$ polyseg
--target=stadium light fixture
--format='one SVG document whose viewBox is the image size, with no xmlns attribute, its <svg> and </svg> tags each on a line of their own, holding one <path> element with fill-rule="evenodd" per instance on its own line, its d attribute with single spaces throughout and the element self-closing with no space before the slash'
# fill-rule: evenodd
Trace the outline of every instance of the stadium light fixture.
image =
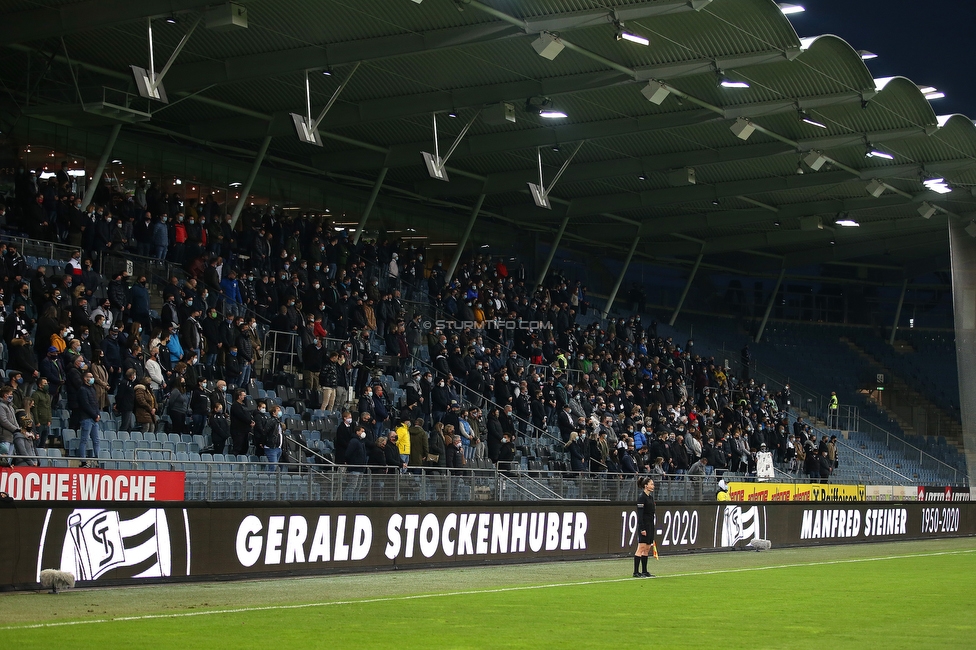
<svg viewBox="0 0 976 650">
<path fill-rule="evenodd" d="M 878 179 L 874 179 L 865 187 L 866 191 L 873 197 L 878 198 L 885 192 L 886 186 L 882 181 Z"/>
<path fill-rule="evenodd" d="M 641 92 L 649 102 L 660 106 L 666 98 L 670 95 L 670 90 L 665 86 L 659 82 L 650 79 L 645 87 L 641 89 Z"/>
<path fill-rule="evenodd" d="M 244 184 L 243 183 L 238 181 L 237 181 L 229 183 L 229 187 L 233 188 L 240 187 Z"/>
<path fill-rule="evenodd" d="M 812 151 L 804 158 L 803 162 L 814 171 L 819 171 L 827 161 L 827 159 L 820 151 Z"/>
<path fill-rule="evenodd" d="M 744 81 L 740 81 L 732 80 L 722 73 L 720 71 L 719 76 L 718 85 L 725 88 L 742 89 L 750 88 L 750 84 Z"/>
<path fill-rule="evenodd" d="M 847 218 L 843 219 L 835 220 L 835 225 L 843 227 L 858 227 L 861 225 L 855 220 Z"/>
<path fill-rule="evenodd" d="M 934 87 L 928 86 L 923 87 L 919 87 L 919 91 L 923 94 L 924 98 L 929 101 L 945 98 L 945 93 L 939 91 Z"/>
<path fill-rule="evenodd" d="M 867 146 L 865 154 L 865 158 L 879 158 L 887 160 L 894 160 L 894 156 L 875 147 L 869 143 Z"/>
<path fill-rule="evenodd" d="M 526 112 L 537 115 L 542 118 L 547 119 L 559 119 L 569 117 L 565 112 L 553 108 L 551 99 L 547 97 L 537 98 L 537 101 L 533 102 L 533 98 L 526 99 L 525 108 Z"/>
<path fill-rule="evenodd" d="M 618 21 L 615 23 L 616 29 L 615 39 L 619 41 L 624 40 L 644 46 L 648 46 L 650 41 L 645 37 L 639 35 L 624 29 L 624 23 Z"/>
<path fill-rule="evenodd" d="M 919 215 L 924 219 L 928 220 L 936 213 L 937 209 L 933 206 L 927 202 L 923 202 L 918 209 Z"/>
<path fill-rule="evenodd" d="M 539 38 L 532 42 L 532 46 L 539 55 L 546 59 L 553 60 L 560 54 L 565 47 L 559 40 L 557 36 L 549 32 L 542 32 Z"/>
<path fill-rule="evenodd" d="M 870 60 L 878 58 L 879 55 L 870 51 L 866 50 L 858 50 L 858 53 L 863 61 Z"/>
<path fill-rule="evenodd" d="M 792 15 L 801 13 L 805 12 L 805 6 L 789 3 L 778 3 L 779 8 L 784 15 Z"/>
<path fill-rule="evenodd" d="M 812 118 L 806 111 L 800 110 L 798 112 L 798 116 L 801 121 L 812 126 L 819 127 L 817 128 L 828 129 L 827 125 Z"/>
<path fill-rule="evenodd" d="M 965 232 L 970 235 L 970 237 L 976 238 L 976 222 L 971 221 L 965 228 Z"/>
<path fill-rule="evenodd" d="M 749 139 L 756 129 L 756 128 L 750 121 L 740 116 L 730 128 L 730 129 L 736 137 L 744 141 Z"/>
<path fill-rule="evenodd" d="M 120 159 L 113 159 L 112 161 L 111 159 L 111 164 L 117 165 L 122 164 L 122 160 Z"/>
<path fill-rule="evenodd" d="M 332 76 L 333 73 L 331 67 L 330 67 L 323 69 L 321 72 L 323 76 Z"/>
<path fill-rule="evenodd" d="M 933 178 L 922 181 L 924 186 L 931 191 L 941 194 L 946 194 L 952 192 L 952 188 L 945 182 L 945 178 Z"/>
</svg>

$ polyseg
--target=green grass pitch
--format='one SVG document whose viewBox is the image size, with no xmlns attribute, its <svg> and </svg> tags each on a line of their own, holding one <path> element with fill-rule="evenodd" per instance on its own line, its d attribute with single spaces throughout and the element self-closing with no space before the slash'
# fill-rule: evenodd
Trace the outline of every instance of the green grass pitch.
<svg viewBox="0 0 976 650">
<path fill-rule="evenodd" d="M 309 578 L 74 590 L 56 596 L 38 592 L 0 595 L 0 639 L 4 648 L 242 648 L 380 647 L 384 648 L 475 647 L 577 648 L 582 647 L 727 648 L 976 648 L 976 538 L 951 540 L 773 550 L 765 553 L 733 552 L 664 557 L 649 566 L 656 579 L 631 579 L 632 559 L 372 573 Z"/>
</svg>

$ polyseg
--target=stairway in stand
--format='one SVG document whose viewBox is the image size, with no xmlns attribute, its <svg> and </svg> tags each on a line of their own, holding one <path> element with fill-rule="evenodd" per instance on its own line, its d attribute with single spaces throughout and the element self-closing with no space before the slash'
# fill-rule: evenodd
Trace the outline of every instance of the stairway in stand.
<svg viewBox="0 0 976 650">
<path fill-rule="evenodd" d="M 844 337 L 840 339 L 877 372 L 885 375 L 886 381 L 880 402 L 874 395 L 867 395 L 868 400 L 875 404 L 895 420 L 907 435 L 935 436 L 943 436 L 948 444 L 962 451 L 963 447 L 961 423 L 948 413 L 912 387 L 872 355 L 852 341 Z M 903 342 L 896 342 L 895 350 L 903 354 L 914 351 L 911 346 Z M 920 409 L 926 416 L 919 421 L 918 415 Z"/>
</svg>

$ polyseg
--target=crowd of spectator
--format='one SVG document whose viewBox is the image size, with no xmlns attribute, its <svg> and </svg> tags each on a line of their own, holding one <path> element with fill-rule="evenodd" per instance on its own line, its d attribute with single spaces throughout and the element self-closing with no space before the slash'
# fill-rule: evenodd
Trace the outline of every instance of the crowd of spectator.
<svg viewBox="0 0 976 650">
<path fill-rule="evenodd" d="M 428 260 L 424 249 L 399 240 L 353 241 L 332 228 L 327 214 L 282 215 L 273 209 L 244 211 L 238 224 L 213 200 L 185 202 L 141 183 L 133 194 L 97 192 L 94 204 L 84 207 L 59 175 L 34 191 L 30 180 L 18 176 L 16 209 L 7 222 L 34 236 L 78 245 L 64 269 L 30 269 L 15 246 L 0 246 L 8 314 L 3 329 L 12 377 L 14 420 L 0 404 L 0 434 L 18 455 L 29 456 L 31 444 L 49 444 L 50 409 L 65 406 L 82 439 L 81 455 L 99 452 L 99 423 L 104 414 L 119 418 L 121 430 L 164 428 L 171 433 L 210 434 L 213 451 L 256 452 L 280 461 L 286 434 L 281 403 L 251 401 L 248 389 L 258 370 L 272 383 L 291 383 L 299 372 L 303 380 L 294 407 L 342 413 L 335 440 L 335 463 L 407 472 L 421 467 L 454 468 L 485 458 L 504 470 L 512 468 L 520 447 L 535 438 L 558 437 L 568 471 L 669 476 L 755 472 L 757 454 L 766 446 L 780 467 L 826 477 L 837 455 L 834 446 L 812 440 L 809 428 L 788 422 L 789 389 L 774 394 L 753 380 L 737 382 L 722 365 L 657 334 L 657 322 L 645 325 L 640 315 L 603 322 L 588 316 L 586 288 L 553 272 L 541 288 L 527 282 L 524 267 L 478 255 L 464 262 L 450 279 L 441 260 Z M 108 250 L 173 262 L 182 272 L 165 280 L 119 271 L 106 280 L 96 272 L 98 257 Z M 403 396 L 396 404 L 378 379 L 381 357 L 388 372 L 401 373 Z M 161 308 L 151 310 L 150 291 L 160 293 Z M 18 415 L 34 420 L 30 431 L 15 421 Z M 25 396 L 49 395 L 23 409 Z"/>
</svg>

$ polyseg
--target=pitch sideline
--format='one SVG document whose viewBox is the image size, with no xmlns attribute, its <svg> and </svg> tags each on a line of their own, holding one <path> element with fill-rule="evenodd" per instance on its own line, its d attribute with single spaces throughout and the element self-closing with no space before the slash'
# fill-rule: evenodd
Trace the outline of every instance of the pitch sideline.
<svg viewBox="0 0 976 650">
<path fill-rule="evenodd" d="M 0 631 L 26 630 L 119 622 L 204 616 L 267 611 L 302 609 L 320 607 L 416 600 L 423 599 L 510 592 L 624 582 L 634 582 L 634 577 L 624 577 L 593 580 L 493 588 L 489 589 L 406 595 L 363 599 L 329 601 L 313 603 L 259 606 L 203 611 L 155 614 L 72 621 L 61 621 L 0 627 Z M 655 579 L 666 579 L 806 567 L 953 555 L 976 553 L 976 549 L 959 550 L 874 557 L 736 568 L 680 573 L 659 576 Z"/>
</svg>

